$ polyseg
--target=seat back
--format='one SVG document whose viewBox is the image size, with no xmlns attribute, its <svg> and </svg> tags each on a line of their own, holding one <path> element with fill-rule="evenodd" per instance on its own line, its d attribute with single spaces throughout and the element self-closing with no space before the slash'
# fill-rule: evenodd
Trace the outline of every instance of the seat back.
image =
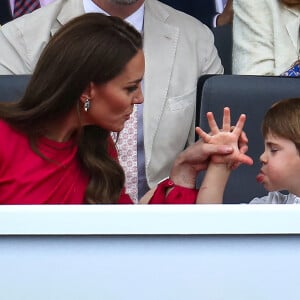
<svg viewBox="0 0 300 300">
<path fill-rule="evenodd" d="M 13 101 L 19 100 L 23 95 L 29 82 L 31 75 L 0 75 L 0 102 Z"/>
<path fill-rule="evenodd" d="M 213 19 L 213 18 L 216 14 L 217 13 L 214 1 L 210 0 L 176 0 L 160 0 L 160 2 L 162 2 L 176 9 L 184 12 L 196 18 L 205 24 L 210 27 L 212 27 Z"/>
<path fill-rule="evenodd" d="M 211 110 L 214 114 L 217 122 L 221 127 L 223 108 L 227 106 L 231 108 L 232 123 L 235 124 L 240 114 L 246 113 L 247 119 L 244 129 L 249 139 L 249 149 L 248 154 L 254 159 L 254 166 L 241 166 L 232 172 L 227 185 L 224 197 L 224 203 L 239 203 L 248 202 L 256 196 L 262 196 L 267 193 L 261 185 L 257 183 L 255 178 L 259 171 L 261 166 L 259 158 L 264 149 L 264 144 L 261 132 L 261 123 L 266 112 L 273 103 L 281 99 L 299 97 L 300 99 L 300 80 L 297 78 L 237 75 L 217 75 L 213 76 L 207 76 L 203 79 L 199 78 L 198 93 L 198 97 L 202 98 L 198 102 L 198 118 L 200 127 L 207 131 L 209 128 L 207 122 L 206 113 Z M 197 181 L 199 185 L 204 175 L 200 175 Z M 202 85 L 202 93 L 200 83 Z"/>
<path fill-rule="evenodd" d="M 222 64 L 224 68 L 224 74 L 232 74 L 232 55 L 233 39 L 232 28 L 232 24 L 228 24 L 228 25 L 219 26 L 212 28 L 212 31 L 214 35 L 215 41 L 215 45 L 218 51 L 219 56 L 221 60 Z"/>
</svg>

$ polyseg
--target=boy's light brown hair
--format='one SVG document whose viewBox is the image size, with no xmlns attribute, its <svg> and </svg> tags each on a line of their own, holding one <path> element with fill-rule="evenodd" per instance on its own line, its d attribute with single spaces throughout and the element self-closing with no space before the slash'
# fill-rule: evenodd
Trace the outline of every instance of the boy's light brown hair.
<svg viewBox="0 0 300 300">
<path fill-rule="evenodd" d="M 271 107 L 267 112 L 263 120 L 262 125 L 262 133 L 265 139 L 268 134 L 277 136 L 283 138 L 291 140 L 295 145 L 300 154 L 300 98 L 292 98 L 290 99 L 286 99 L 275 103 Z"/>
</svg>

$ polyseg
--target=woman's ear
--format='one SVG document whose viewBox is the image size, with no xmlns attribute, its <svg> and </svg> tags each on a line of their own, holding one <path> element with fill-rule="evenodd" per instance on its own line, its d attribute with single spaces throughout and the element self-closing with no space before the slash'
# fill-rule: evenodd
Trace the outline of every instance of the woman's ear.
<svg viewBox="0 0 300 300">
<path fill-rule="evenodd" d="M 86 103 L 84 102 L 88 99 L 92 99 L 93 98 L 94 90 L 94 86 L 95 86 L 93 82 L 90 82 L 87 87 L 81 95 L 80 98 L 80 102 L 82 103 Z"/>
</svg>

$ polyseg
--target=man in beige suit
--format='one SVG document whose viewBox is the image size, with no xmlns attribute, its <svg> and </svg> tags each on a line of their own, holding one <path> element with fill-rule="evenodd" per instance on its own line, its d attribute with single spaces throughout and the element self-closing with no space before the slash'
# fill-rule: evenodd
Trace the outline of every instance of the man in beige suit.
<svg viewBox="0 0 300 300">
<path fill-rule="evenodd" d="M 57 0 L 51 4 L 32 13 L 7 24 L 0 29 L 0 74 L 30 74 L 34 67 L 41 52 L 50 38 L 61 26 L 74 17 L 86 12 L 97 11 L 119 16 L 127 20 L 137 12 L 142 10 L 141 30 L 144 36 L 144 47 L 146 67 L 143 85 L 144 101 L 142 119 L 143 125 L 138 128 L 144 141 L 144 145 L 137 149 L 142 152 L 145 163 L 141 165 L 145 172 L 147 181 L 145 185 L 151 188 L 168 175 L 172 164 L 175 158 L 186 146 L 194 141 L 196 89 L 197 85 L 197 79 L 202 75 L 207 74 L 222 73 L 223 69 L 213 41 L 213 35 L 207 27 L 194 18 L 176 10 L 156 0 Z M 143 181 L 143 176 L 139 174 L 139 181 Z M 139 172 L 142 167 L 139 162 Z M 145 189 L 141 193 L 145 193 Z"/>
</svg>

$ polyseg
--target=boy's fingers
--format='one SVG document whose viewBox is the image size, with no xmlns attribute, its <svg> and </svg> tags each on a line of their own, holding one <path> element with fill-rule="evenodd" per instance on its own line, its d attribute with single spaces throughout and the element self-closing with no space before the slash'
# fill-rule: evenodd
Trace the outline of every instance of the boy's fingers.
<svg viewBox="0 0 300 300">
<path fill-rule="evenodd" d="M 246 116 L 245 114 L 241 114 L 237 122 L 235 128 L 234 126 L 233 132 L 238 135 L 241 135 L 242 131 L 243 133 L 243 128 L 245 124 L 246 120 Z"/>
<path fill-rule="evenodd" d="M 223 113 L 223 131 L 229 132 L 231 127 L 231 120 L 230 109 L 227 107 L 225 107 Z"/>
<path fill-rule="evenodd" d="M 197 135 L 206 143 L 210 143 L 209 142 L 211 138 L 212 137 L 200 128 L 201 127 L 196 127 L 195 132 L 196 130 Z"/>
<path fill-rule="evenodd" d="M 218 126 L 215 120 L 214 116 L 212 112 L 208 112 L 207 114 L 207 118 L 209 126 L 211 130 L 212 134 L 215 134 L 219 132 L 220 131 Z"/>
<path fill-rule="evenodd" d="M 240 154 L 239 159 L 238 159 L 240 163 L 242 163 L 248 165 L 252 165 L 253 163 L 253 159 L 249 156 L 244 154 Z"/>
</svg>

